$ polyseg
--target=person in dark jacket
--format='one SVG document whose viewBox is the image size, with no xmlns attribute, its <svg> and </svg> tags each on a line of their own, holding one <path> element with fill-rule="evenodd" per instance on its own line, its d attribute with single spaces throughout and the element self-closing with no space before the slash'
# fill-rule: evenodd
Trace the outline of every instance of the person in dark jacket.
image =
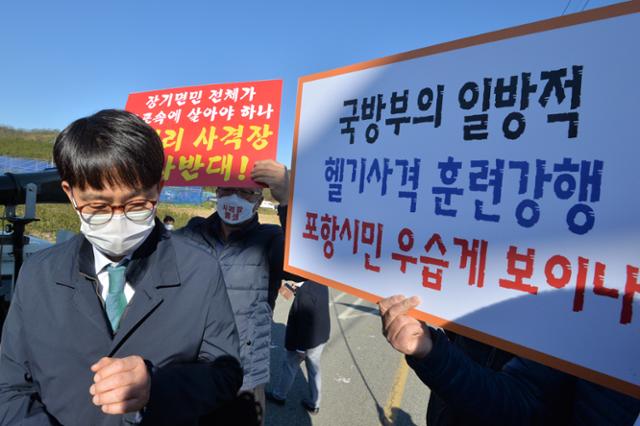
<svg viewBox="0 0 640 426">
<path fill-rule="evenodd" d="M 391 345 L 400 352 L 405 354 L 408 364 L 432 391 L 429 412 L 433 401 L 439 413 L 427 412 L 428 425 L 581 425 L 633 425 L 640 413 L 640 400 L 520 357 L 502 356 L 502 366 L 494 365 L 485 357 L 478 355 L 479 351 L 487 351 L 490 347 L 469 339 L 460 339 L 455 343 L 442 331 L 429 327 L 407 314 L 409 310 L 418 306 L 420 302 L 417 297 L 392 296 L 379 302 L 384 334 Z"/>
<path fill-rule="evenodd" d="M 319 411 L 321 398 L 321 382 L 320 361 L 323 349 L 330 336 L 330 323 L 328 293 L 328 287 L 319 284 L 312 281 L 300 282 L 295 287 L 295 298 L 289 313 L 285 336 L 285 347 L 287 351 L 282 367 L 282 374 L 278 383 L 274 386 L 273 391 L 267 393 L 267 399 L 279 405 L 283 405 L 296 376 L 299 364 L 304 360 L 307 368 L 310 398 L 302 400 L 302 404 L 310 413 L 315 414 Z"/>
<path fill-rule="evenodd" d="M 272 313 L 282 279 L 290 276 L 283 272 L 284 235 L 282 226 L 258 223 L 257 211 L 263 199 L 261 188 L 244 188 L 220 187 L 216 189 L 217 201 L 216 212 L 207 218 L 197 217 L 190 220 L 186 226 L 176 232 L 195 241 L 207 250 L 220 263 L 240 337 L 240 353 L 244 376 L 240 395 L 234 403 L 217 413 L 218 419 L 226 419 L 220 424 L 238 424 L 245 425 L 264 422 L 265 395 L 264 389 L 269 377 L 271 330 Z M 289 194 L 289 178 L 286 166 L 271 160 L 257 161 L 251 173 L 252 180 L 268 185 L 272 195 L 280 204 L 278 208 L 280 220 L 284 225 Z M 247 412 L 253 412 L 256 421 L 247 420 Z"/>
<path fill-rule="evenodd" d="M 32 425 L 99 426 L 131 424 L 168 425 L 197 425 L 202 417 L 234 398 L 241 384 L 242 373 L 239 362 L 238 335 L 220 269 L 203 249 L 186 239 L 172 236 L 155 216 L 163 165 L 163 147 L 157 133 L 138 117 L 124 111 L 106 110 L 74 122 L 56 138 L 54 156 L 64 189 L 81 220 L 81 233 L 68 241 L 33 254 L 22 266 L 3 332 L 0 359 L 0 425 Z"/>
<path fill-rule="evenodd" d="M 515 356 L 499 349 L 448 331 L 443 331 L 448 341 L 459 349 L 475 363 L 487 369 L 494 371 L 500 371 L 504 366 L 508 362 Z M 432 391 L 428 404 L 427 414 L 426 416 L 428 425 L 443 426 L 467 425 L 469 422 L 464 413 L 451 406 L 436 393 Z"/>
</svg>

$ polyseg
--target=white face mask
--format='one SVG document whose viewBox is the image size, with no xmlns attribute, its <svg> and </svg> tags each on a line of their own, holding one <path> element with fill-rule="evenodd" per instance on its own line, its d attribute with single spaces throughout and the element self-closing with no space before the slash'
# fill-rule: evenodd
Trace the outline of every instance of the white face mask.
<svg viewBox="0 0 640 426">
<path fill-rule="evenodd" d="M 219 198 L 217 202 L 217 211 L 222 221 L 228 224 L 233 225 L 245 222 L 252 218 L 255 212 L 254 211 L 255 204 L 248 201 L 234 193 L 233 195 Z"/>
<path fill-rule="evenodd" d="M 81 219 L 81 231 L 91 244 L 104 254 L 116 257 L 125 256 L 134 252 L 145 240 L 154 228 L 155 211 L 143 222 L 135 222 L 129 219 L 123 214 L 114 214 L 110 221 L 101 225 L 90 225 Z"/>
<path fill-rule="evenodd" d="M 166 229 L 170 231 L 174 229 L 174 225 L 172 224 L 166 224 L 164 225 Z"/>
</svg>

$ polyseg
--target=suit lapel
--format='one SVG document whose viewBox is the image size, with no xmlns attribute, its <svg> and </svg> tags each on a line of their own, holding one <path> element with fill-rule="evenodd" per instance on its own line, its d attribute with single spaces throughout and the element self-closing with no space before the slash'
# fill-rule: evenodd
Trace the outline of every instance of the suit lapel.
<svg viewBox="0 0 640 426">
<path fill-rule="evenodd" d="M 78 243 L 75 248 L 71 250 L 72 256 L 66 259 L 72 259 L 68 262 L 61 262 L 55 273 L 55 282 L 60 285 L 75 289 L 72 298 L 73 302 L 78 311 L 106 338 L 110 338 L 111 331 L 102 306 L 100 298 L 96 292 L 96 288 L 93 253 L 89 242 L 82 237 L 78 237 Z"/>
<path fill-rule="evenodd" d="M 148 318 L 163 301 L 163 297 L 158 293 L 157 289 L 147 287 L 151 282 L 144 282 L 140 284 L 144 288 L 137 288 L 135 293 L 124 313 L 117 331 L 114 336 L 110 349 L 109 356 L 112 356 L 121 346 L 125 341 L 131 337 L 142 322 Z"/>
<path fill-rule="evenodd" d="M 105 316 L 104 310 L 91 282 L 87 279 L 81 279 L 76 282 L 75 292 L 73 296 L 73 301 L 78 311 L 82 314 L 103 334 L 110 339 L 111 333 L 110 327 Z"/>
<path fill-rule="evenodd" d="M 169 232 L 164 231 L 164 226 L 156 224 L 156 228 L 140 249 L 135 252 L 127 269 L 127 282 L 134 288 L 135 292 L 122 317 L 119 328 L 115 334 L 110 349 L 110 357 L 128 340 L 132 337 L 143 322 L 152 316 L 164 299 L 161 288 L 179 286 L 180 282 L 177 271 L 177 266 Z"/>
<path fill-rule="evenodd" d="M 145 243 L 134 253 L 127 271 L 127 281 L 134 287 L 135 293 L 123 315 L 119 330 L 113 335 L 100 297 L 96 291 L 96 272 L 91 244 L 81 235 L 77 237 L 76 244 L 70 247 L 70 256 L 61 261 L 54 273 L 55 284 L 73 289 L 74 293 L 72 299 L 75 306 L 82 316 L 88 320 L 107 341 L 111 340 L 109 356 L 113 355 L 135 332 L 138 327 L 155 312 L 164 299 L 163 288 L 181 286 L 177 268 L 177 262 L 170 232 L 164 230 L 164 226 L 156 219 L 156 227 Z"/>
</svg>

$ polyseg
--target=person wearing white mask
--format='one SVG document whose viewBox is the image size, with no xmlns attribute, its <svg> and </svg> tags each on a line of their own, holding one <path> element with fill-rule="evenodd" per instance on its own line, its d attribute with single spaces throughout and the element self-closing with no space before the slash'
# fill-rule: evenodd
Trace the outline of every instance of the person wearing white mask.
<svg viewBox="0 0 640 426">
<path fill-rule="evenodd" d="M 220 424 L 249 426 L 264 423 L 265 399 L 265 386 L 270 380 L 269 369 L 272 313 L 282 279 L 303 280 L 283 271 L 284 233 L 282 226 L 259 223 L 257 212 L 263 200 L 262 187 L 220 187 L 216 189 L 217 201 L 216 211 L 207 218 L 197 217 L 191 219 L 185 228 L 179 229 L 177 233 L 189 237 L 207 249 L 220 263 L 240 337 L 240 352 L 244 375 L 240 396 L 234 402 L 217 412 L 215 418 Z M 279 203 L 278 212 L 283 226 L 286 216 L 286 207 L 289 196 L 289 176 L 285 166 L 272 160 L 257 161 L 250 175 L 254 181 L 268 186 L 274 199 Z"/>
<path fill-rule="evenodd" d="M 175 220 L 172 216 L 168 215 L 166 215 L 163 220 L 163 223 L 166 229 L 170 231 L 173 231 L 175 228 Z"/>
<path fill-rule="evenodd" d="M 3 331 L 0 355 L 0 424 L 75 425 L 113 426 L 126 424 L 197 425 L 206 416 L 235 397 L 241 385 L 242 373 L 239 362 L 239 339 L 219 264 L 210 261 L 210 255 L 187 239 L 172 235 L 155 216 L 160 191 L 164 157 L 162 143 L 154 129 L 132 113 L 116 110 L 103 110 L 91 116 L 76 120 L 58 135 L 54 147 L 54 159 L 62 181 L 62 187 L 79 217 L 82 232 L 70 240 L 34 254 L 22 266 Z"/>
</svg>

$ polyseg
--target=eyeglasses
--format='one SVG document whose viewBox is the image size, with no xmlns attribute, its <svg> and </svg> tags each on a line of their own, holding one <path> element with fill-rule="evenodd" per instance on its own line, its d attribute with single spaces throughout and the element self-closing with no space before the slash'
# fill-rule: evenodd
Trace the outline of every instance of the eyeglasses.
<svg viewBox="0 0 640 426">
<path fill-rule="evenodd" d="M 248 188 L 236 188 L 222 187 L 218 187 L 216 191 L 219 196 L 226 196 L 236 194 L 244 198 L 250 198 L 254 196 L 262 194 L 261 190 L 254 189 Z"/>
<path fill-rule="evenodd" d="M 112 205 L 104 203 L 96 202 L 78 206 L 74 199 L 72 198 L 74 209 L 78 211 L 82 220 L 90 225 L 100 225 L 108 223 L 113 217 L 115 210 L 122 210 L 127 219 L 137 223 L 142 223 L 149 219 L 154 213 L 155 207 L 159 201 L 155 200 L 134 200 L 121 205 Z"/>
</svg>

